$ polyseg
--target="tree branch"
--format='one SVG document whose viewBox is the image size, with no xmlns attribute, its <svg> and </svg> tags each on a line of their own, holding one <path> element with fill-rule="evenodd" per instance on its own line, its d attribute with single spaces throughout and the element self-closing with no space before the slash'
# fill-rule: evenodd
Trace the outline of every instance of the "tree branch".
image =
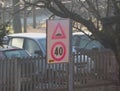
<svg viewBox="0 0 120 91">
<path fill-rule="evenodd" d="M 87 11 L 90 11 L 95 15 L 97 19 L 100 19 L 101 16 L 100 15 L 98 11 L 100 11 L 98 9 L 96 10 L 95 6 L 89 1 L 91 0 L 86 0 L 87 3 L 89 7 L 89 10 Z M 98 6 L 97 5 L 97 7 L 98 7 Z"/>
</svg>

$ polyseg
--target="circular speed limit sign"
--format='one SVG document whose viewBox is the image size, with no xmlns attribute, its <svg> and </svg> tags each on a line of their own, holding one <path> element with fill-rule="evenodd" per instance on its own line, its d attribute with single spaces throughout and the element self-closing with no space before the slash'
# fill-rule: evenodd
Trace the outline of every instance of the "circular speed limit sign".
<svg viewBox="0 0 120 91">
<path fill-rule="evenodd" d="M 51 49 L 51 54 L 52 58 L 56 61 L 61 61 L 64 57 L 66 53 L 66 49 L 64 44 L 61 42 L 57 42 L 54 44 L 53 45 Z"/>
</svg>

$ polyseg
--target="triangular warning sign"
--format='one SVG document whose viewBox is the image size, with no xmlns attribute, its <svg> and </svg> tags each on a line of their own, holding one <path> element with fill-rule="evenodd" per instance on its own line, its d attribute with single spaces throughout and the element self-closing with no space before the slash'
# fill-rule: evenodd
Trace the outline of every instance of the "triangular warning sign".
<svg viewBox="0 0 120 91">
<path fill-rule="evenodd" d="M 67 37 L 65 35 L 63 29 L 60 23 L 58 23 L 52 35 L 52 39 L 62 39 Z"/>
</svg>

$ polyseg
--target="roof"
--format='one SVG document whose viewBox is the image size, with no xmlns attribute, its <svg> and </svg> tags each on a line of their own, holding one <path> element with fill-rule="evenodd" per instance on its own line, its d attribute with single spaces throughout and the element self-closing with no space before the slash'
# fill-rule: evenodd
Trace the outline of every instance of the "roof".
<svg viewBox="0 0 120 91">
<path fill-rule="evenodd" d="M 41 38 L 45 38 L 46 37 L 46 33 L 17 33 L 13 34 L 10 34 L 7 36 L 11 37 L 9 36 L 13 37 L 12 36 L 16 37 L 20 37 L 31 38 L 36 38 L 34 39 Z"/>
<path fill-rule="evenodd" d="M 84 35 L 84 33 L 82 32 L 76 32 L 72 33 L 72 35 Z"/>
<path fill-rule="evenodd" d="M 84 33 L 82 32 L 75 32 L 71 34 L 74 35 L 84 35 L 86 34 Z M 90 33 L 86 33 L 87 34 L 90 35 L 92 34 Z"/>
</svg>

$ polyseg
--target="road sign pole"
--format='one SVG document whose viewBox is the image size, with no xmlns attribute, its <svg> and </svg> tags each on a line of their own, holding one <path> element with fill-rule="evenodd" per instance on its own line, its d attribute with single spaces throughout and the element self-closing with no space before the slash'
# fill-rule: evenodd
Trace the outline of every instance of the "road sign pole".
<svg viewBox="0 0 120 91">
<path fill-rule="evenodd" d="M 69 91 L 73 91 L 73 81 L 74 83 L 73 78 L 73 65 L 72 56 L 71 56 L 69 64 Z"/>
<path fill-rule="evenodd" d="M 73 64 L 72 51 L 72 40 L 71 42 L 72 38 L 72 21 L 70 21 L 70 25 L 69 28 L 70 26 L 69 30 L 70 28 L 69 33 L 69 37 L 70 35 L 69 40 L 70 45 L 69 50 L 70 50 L 69 53 L 70 51 L 69 57 L 70 55 L 69 59 L 70 57 L 69 66 L 69 91 L 73 91 L 73 81 L 74 83 L 73 78 Z"/>
</svg>

